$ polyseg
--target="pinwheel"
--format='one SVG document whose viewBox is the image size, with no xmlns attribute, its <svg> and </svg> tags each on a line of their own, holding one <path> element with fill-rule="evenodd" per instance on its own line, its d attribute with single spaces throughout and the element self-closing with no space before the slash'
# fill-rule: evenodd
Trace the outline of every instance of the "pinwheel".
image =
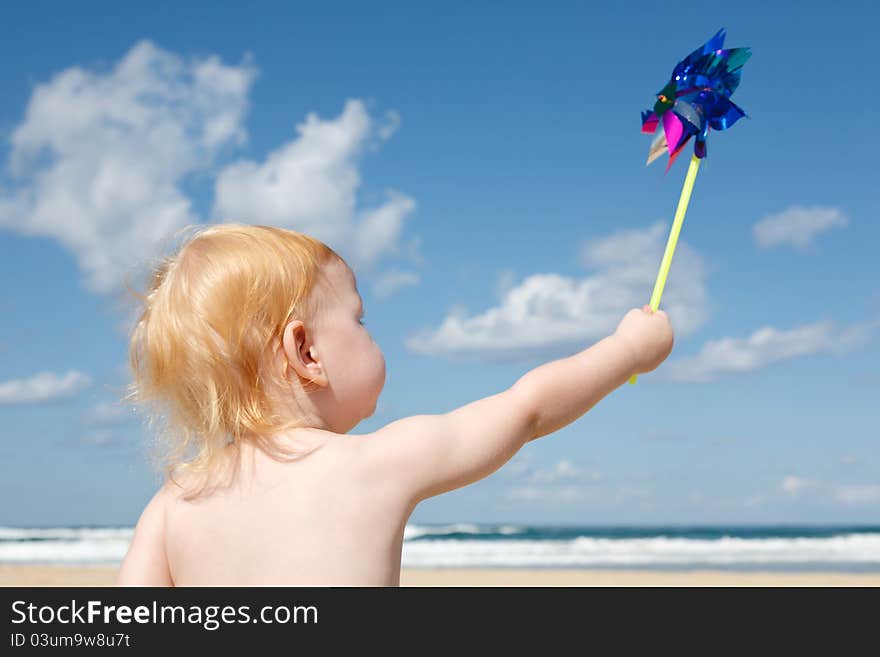
<svg viewBox="0 0 880 657">
<path fill-rule="evenodd" d="M 710 129 L 725 130 L 745 116 L 745 112 L 731 101 L 730 97 L 739 85 L 742 67 L 751 55 L 749 48 L 723 49 L 725 33 L 723 27 L 708 41 L 676 65 L 669 81 L 657 94 L 657 100 L 652 111 L 642 111 L 642 132 L 647 133 L 658 133 L 650 146 L 647 164 L 651 163 L 665 151 L 669 153 L 667 172 L 690 139 L 695 136 L 694 149 L 654 288 L 650 304 L 653 311 L 658 309 L 680 231 L 690 198 L 700 162 L 707 154 L 707 139 Z M 629 383 L 635 383 L 637 378 L 634 374 Z M 662 122 L 662 130 L 657 130 Z"/>
</svg>

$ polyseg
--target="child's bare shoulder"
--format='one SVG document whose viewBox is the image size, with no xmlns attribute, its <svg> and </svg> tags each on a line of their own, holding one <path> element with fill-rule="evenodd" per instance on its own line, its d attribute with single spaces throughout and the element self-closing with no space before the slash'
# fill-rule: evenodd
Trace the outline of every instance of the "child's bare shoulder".
<svg viewBox="0 0 880 657">
<path fill-rule="evenodd" d="M 513 456 L 533 435 L 533 412 L 523 392 L 514 387 L 505 391 L 476 401 L 444 414 L 419 414 L 399 419 L 371 433 L 356 437 L 361 456 L 374 477 L 399 487 L 416 501 L 470 484 L 492 473 Z"/>
<path fill-rule="evenodd" d="M 117 576 L 117 585 L 143 585 L 164 586 L 171 585 L 172 581 L 165 553 L 165 532 L 166 508 L 169 497 L 169 489 L 163 485 L 146 505 L 137 522 L 129 548 Z"/>
</svg>

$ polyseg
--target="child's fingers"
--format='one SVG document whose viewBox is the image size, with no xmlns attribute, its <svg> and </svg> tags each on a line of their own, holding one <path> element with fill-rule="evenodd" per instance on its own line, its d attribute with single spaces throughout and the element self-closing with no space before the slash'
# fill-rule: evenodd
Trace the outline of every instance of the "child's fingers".
<svg viewBox="0 0 880 657">
<path fill-rule="evenodd" d="M 651 308 L 650 304 L 647 304 L 643 306 L 642 310 L 646 312 L 651 313 L 653 312 Z"/>
</svg>

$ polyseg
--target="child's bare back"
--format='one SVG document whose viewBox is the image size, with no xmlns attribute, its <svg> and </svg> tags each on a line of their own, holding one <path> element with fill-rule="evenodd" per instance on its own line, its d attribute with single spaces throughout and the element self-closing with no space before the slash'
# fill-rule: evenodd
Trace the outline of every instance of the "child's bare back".
<svg viewBox="0 0 880 657">
<path fill-rule="evenodd" d="M 322 305 L 322 322 L 286 322 L 278 358 L 298 375 L 285 393 L 288 401 L 280 407 L 308 421 L 306 425 L 270 434 L 273 444 L 300 455 L 294 460 L 275 458 L 244 433 L 211 457 L 211 471 L 229 474 L 205 494 L 190 496 L 187 475 L 168 480 L 143 511 L 117 580 L 119 584 L 186 585 L 240 584 L 387 586 L 398 585 L 404 527 L 419 501 L 480 480 L 501 467 L 528 441 L 553 432 L 574 421 L 633 374 L 654 370 L 672 349 L 672 331 L 665 313 L 645 308 L 628 312 L 614 333 L 578 354 L 545 364 L 525 374 L 508 389 L 444 414 L 411 416 L 389 424 L 373 433 L 358 435 L 347 433 L 362 419 L 372 414 L 384 381 L 384 358 L 358 319 L 364 313 L 353 275 L 341 259 L 330 260 L 321 268 L 336 301 Z M 299 385 L 303 379 L 317 385 L 307 392 Z"/>
<path fill-rule="evenodd" d="M 398 489 L 370 480 L 371 474 L 359 456 L 358 438 L 317 430 L 300 430 L 294 438 L 321 446 L 302 460 L 281 463 L 252 447 L 244 448 L 239 471 L 232 485 L 199 501 L 187 502 L 173 492 L 165 497 L 165 542 L 169 576 L 176 585 L 231 584 L 398 585 L 404 525 L 411 510 L 411 501 Z"/>
</svg>

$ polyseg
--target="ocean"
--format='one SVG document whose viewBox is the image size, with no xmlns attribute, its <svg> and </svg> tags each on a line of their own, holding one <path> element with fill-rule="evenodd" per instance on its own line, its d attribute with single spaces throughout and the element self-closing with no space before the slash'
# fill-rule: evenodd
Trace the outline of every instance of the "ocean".
<svg viewBox="0 0 880 657">
<path fill-rule="evenodd" d="M 449 567 L 498 568 L 587 568 L 700 569 L 799 571 L 880 572 L 880 526 L 826 527 L 765 526 L 695 527 L 545 527 L 515 524 L 485 525 L 463 523 L 442 525 L 412 524 L 405 528 L 402 567 L 440 568 Z M 118 565 L 126 551 L 134 529 L 130 527 L 77 527 L 31 528 L 0 527 L 0 564 Z"/>
</svg>

